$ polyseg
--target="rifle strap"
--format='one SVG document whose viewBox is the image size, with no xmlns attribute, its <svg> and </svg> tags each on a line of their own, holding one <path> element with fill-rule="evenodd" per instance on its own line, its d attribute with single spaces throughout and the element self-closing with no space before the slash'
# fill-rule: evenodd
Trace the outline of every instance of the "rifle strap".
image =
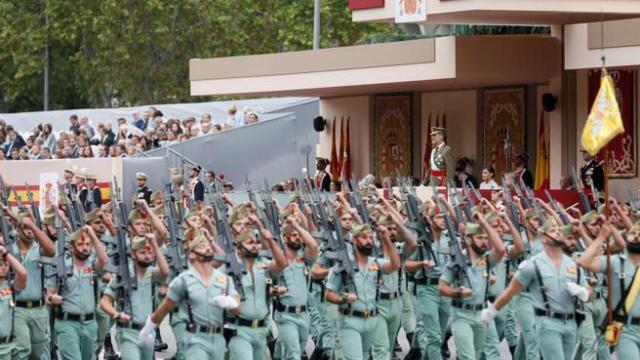
<svg viewBox="0 0 640 360">
<path fill-rule="evenodd" d="M 637 296 L 637 291 L 633 295 L 632 290 L 635 281 L 636 282 L 640 272 L 640 270 L 636 270 L 636 272 L 633 278 L 629 283 L 629 285 L 625 287 L 624 284 L 625 275 L 624 270 L 624 263 L 625 259 L 620 256 L 621 272 L 619 278 L 620 284 L 620 288 L 622 292 L 621 297 L 615 308 L 614 312 L 614 316 L 622 311 L 623 322 L 626 323 L 628 317 L 628 313 L 625 304 L 627 300 L 631 296 Z"/>
<path fill-rule="evenodd" d="M 382 283 L 382 272 L 378 259 L 373 260 L 376 264 L 377 271 L 376 286 L 376 294 L 375 299 L 376 303 L 378 302 L 379 298 L 380 291 L 380 287 Z"/>
<path fill-rule="evenodd" d="M 548 299 L 542 277 L 538 266 L 536 261 L 532 260 L 534 267 L 536 275 L 536 277 L 539 283 L 540 287 L 541 294 L 543 299 L 543 304 L 547 312 L 550 312 L 550 308 L 549 306 Z"/>
<path fill-rule="evenodd" d="M 193 326 L 196 324 L 195 323 L 192 310 L 192 304 L 190 300 L 188 289 L 187 285 L 186 284 L 185 277 L 182 277 L 181 280 L 182 284 L 185 289 L 185 303 L 187 307 L 188 316 L 188 320 L 189 322 L 187 326 Z"/>
<path fill-rule="evenodd" d="M 489 255 L 484 255 L 483 257 L 485 258 L 486 264 L 486 282 L 485 287 L 484 302 L 482 303 L 486 304 L 488 300 L 490 286 L 491 268 L 491 264 L 490 260 Z"/>
</svg>

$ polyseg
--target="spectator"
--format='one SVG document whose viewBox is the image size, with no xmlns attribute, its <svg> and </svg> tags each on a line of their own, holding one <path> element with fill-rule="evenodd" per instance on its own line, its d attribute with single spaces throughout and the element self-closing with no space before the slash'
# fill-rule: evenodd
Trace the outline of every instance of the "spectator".
<svg viewBox="0 0 640 360">
<path fill-rule="evenodd" d="M 9 159 L 12 160 L 18 160 L 19 158 L 19 148 L 15 147 L 11 147 L 9 155 L 10 153 Z"/>
<path fill-rule="evenodd" d="M 231 127 L 239 127 L 243 125 L 244 121 L 243 117 L 238 114 L 238 110 L 236 106 L 231 104 L 228 108 L 228 117 L 225 123 Z"/>
<path fill-rule="evenodd" d="M 132 115 L 133 120 L 133 124 L 134 126 L 142 131 L 145 131 L 147 127 L 148 123 L 148 117 L 146 121 L 144 118 L 140 117 L 140 113 L 138 111 L 134 111 Z"/>
<path fill-rule="evenodd" d="M 107 146 L 103 144 L 99 144 L 101 145 L 98 145 L 98 152 L 97 157 L 103 158 L 108 156 Z"/>
<path fill-rule="evenodd" d="M 52 159 L 50 148 L 45 146 L 41 150 L 41 154 L 40 158 L 41 160 L 45 160 Z"/>
<path fill-rule="evenodd" d="M 117 145 L 116 146 L 115 153 L 117 157 L 126 157 L 126 146 L 123 144 L 119 144 Z"/>
<path fill-rule="evenodd" d="M 42 132 L 40 136 L 42 140 L 44 145 L 48 147 L 50 150 L 55 151 L 57 141 L 55 136 L 53 133 L 53 129 L 51 123 L 47 123 L 42 126 Z"/>
<path fill-rule="evenodd" d="M 494 180 L 495 174 L 495 170 L 492 165 L 491 167 L 490 165 L 484 167 L 481 174 L 482 178 L 482 182 L 480 184 L 479 189 L 484 190 L 492 190 L 497 189 L 499 188 L 499 184 Z"/>
<path fill-rule="evenodd" d="M 5 160 L 6 160 L 4 148 L 1 148 L 0 146 L 0 161 Z"/>
<path fill-rule="evenodd" d="M 200 129 L 197 125 L 193 125 L 190 129 L 190 136 L 191 138 L 195 137 L 200 136 Z"/>
<path fill-rule="evenodd" d="M 69 131 L 78 131 L 80 130 L 80 126 L 78 117 L 76 114 L 72 114 L 69 118 L 69 120 L 71 124 L 69 128 Z"/>
<path fill-rule="evenodd" d="M 5 154 L 10 154 L 10 159 L 14 159 L 12 155 L 14 149 L 18 150 L 26 145 L 25 141 L 23 139 L 11 126 L 7 127 L 8 141 L 4 148 Z"/>
<path fill-rule="evenodd" d="M 108 156 L 114 158 L 112 157 L 117 157 L 116 150 L 116 146 L 109 146 L 108 149 Z"/>
<path fill-rule="evenodd" d="M 209 135 L 207 134 L 213 133 L 211 130 L 211 123 L 209 122 L 202 122 L 200 126 L 200 136 Z"/>
<path fill-rule="evenodd" d="M 36 160 L 40 159 L 40 150 L 41 152 L 40 145 L 38 144 L 34 144 L 29 151 L 29 158 L 33 160 Z"/>
<path fill-rule="evenodd" d="M 84 146 L 83 148 L 82 146 L 81 157 L 84 158 L 93 158 L 94 156 L 91 146 Z M 99 147 L 104 147 L 104 145 L 99 145 Z"/>
<path fill-rule="evenodd" d="M 258 116 L 255 112 L 249 112 L 245 118 L 245 124 L 247 125 L 256 123 L 259 121 Z"/>
<path fill-rule="evenodd" d="M 115 135 L 111 129 L 111 124 L 109 123 L 103 123 L 99 125 L 98 129 L 99 133 L 100 133 L 98 142 L 95 144 L 102 144 L 106 146 L 110 146 L 115 144 Z"/>
<path fill-rule="evenodd" d="M 89 139 L 92 139 L 96 134 L 94 128 L 89 124 L 89 120 L 87 115 L 82 115 L 79 120 L 80 126 L 80 131 L 84 131 L 84 132 Z"/>
</svg>

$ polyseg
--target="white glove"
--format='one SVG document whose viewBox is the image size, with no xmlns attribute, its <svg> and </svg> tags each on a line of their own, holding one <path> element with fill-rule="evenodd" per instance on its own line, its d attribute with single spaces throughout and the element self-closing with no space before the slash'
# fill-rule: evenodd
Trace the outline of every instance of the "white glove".
<svg viewBox="0 0 640 360">
<path fill-rule="evenodd" d="M 237 308 L 239 305 L 238 301 L 234 298 L 230 296 L 226 295 L 217 295 L 212 300 L 213 304 L 227 310 Z"/>
<path fill-rule="evenodd" d="M 487 308 L 482 310 L 480 316 L 480 321 L 485 324 L 486 324 L 492 321 L 497 316 L 498 312 L 494 306 L 491 302 L 487 301 Z"/>
<path fill-rule="evenodd" d="M 148 317 L 143 328 L 140 331 L 139 336 L 139 340 L 141 345 L 146 347 L 150 347 L 154 344 L 155 338 L 155 330 L 157 326 L 155 323 L 153 323 L 150 317 Z"/>
<path fill-rule="evenodd" d="M 576 297 L 582 301 L 583 302 L 587 302 L 589 297 L 588 290 L 584 287 L 572 282 L 566 282 L 565 286 L 567 290 L 571 295 Z"/>
</svg>

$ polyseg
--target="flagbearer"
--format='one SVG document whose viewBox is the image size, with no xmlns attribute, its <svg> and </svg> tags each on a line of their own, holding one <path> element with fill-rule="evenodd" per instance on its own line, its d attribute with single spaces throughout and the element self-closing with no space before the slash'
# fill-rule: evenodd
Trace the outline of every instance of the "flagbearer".
<svg viewBox="0 0 640 360">
<path fill-rule="evenodd" d="M 440 127 L 432 127 L 430 134 L 433 148 L 431 152 L 430 161 L 430 177 L 429 186 L 445 186 L 448 181 L 454 179 L 455 171 L 455 162 L 451 148 L 445 143 L 444 138 L 447 129 Z"/>
</svg>

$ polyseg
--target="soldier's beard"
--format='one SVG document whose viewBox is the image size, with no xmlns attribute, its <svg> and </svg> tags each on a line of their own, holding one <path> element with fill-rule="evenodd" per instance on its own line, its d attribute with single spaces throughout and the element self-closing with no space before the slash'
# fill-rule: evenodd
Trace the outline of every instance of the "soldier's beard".
<svg viewBox="0 0 640 360">
<path fill-rule="evenodd" d="M 373 250 L 373 245 L 371 244 L 367 244 L 365 245 L 359 245 L 357 246 L 358 250 L 361 254 L 365 256 L 369 256 L 372 254 Z"/>
<path fill-rule="evenodd" d="M 90 257 L 90 253 L 85 253 L 77 251 L 76 252 L 75 250 L 74 255 L 78 260 L 83 261 L 87 260 Z"/>
<path fill-rule="evenodd" d="M 286 246 L 292 250 L 296 251 L 301 249 L 302 248 L 302 244 L 297 242 L 288 242 L 287 241 Z"/>
<path fill-rule="evenodd" d="M 550 246 L 559 247 L 563 247 L 564 249 L 565 243 L 565 242 L 560 239 L 560 240 L 551 236 L 547 234 L 546 236 L 551 240 L 549 243 Z"/>
<path fill-rule="evenodd" d="M 194 254 L 196 254 L 200 262 L 209 262 L 213 261 L 214 257 L 214 255 L 212 254 L 204 254 L 197 252 L 194 251 Z"/>
<path fill-rule="evenodd" d="M 254 259 L 258 257 L 259 252 L 256 250 L 257 251 L 252 250 L 249 250 L 245 248 L 243 248 L 242 250 L 245 258 L 250 258 Z"/>
<path fill-rule="evenodd" d="M 485 254 L 487 250 L 480 247 L 475 244 L 476 243 L 472 241 L 471 243 L 471 247 L 478 256 L 482 256 Z"/>
<path fill-rule="evenodd" d="M 139 266 L 146 269 L 146 268 L 150 267 L 153 263 L 153 261 L 144 261 L 138 260 L 136 261 L 138 265 Z"/>
</svg>

